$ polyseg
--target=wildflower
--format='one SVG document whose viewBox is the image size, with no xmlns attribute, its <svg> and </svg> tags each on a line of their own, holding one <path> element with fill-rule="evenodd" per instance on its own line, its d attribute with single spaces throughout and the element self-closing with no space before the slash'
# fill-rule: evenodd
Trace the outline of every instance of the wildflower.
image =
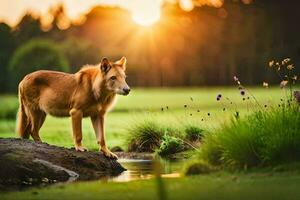
<svg viewBox="0 0 300 200">
<path fill-rule="evenodd" d="M 218 94 L 216 99 L 217 99 L 218 102 L 221 98 L 223 96 L 220 94 Z"/>
<path fill-rule="evenodd" d="M 223 108 L 223 112 L 224 111 L 227 109 Z"/>
<path fill-rule="evenodd" d="M 167 109 L 170 109 L 168 108 L 170 107 L 166 106 Z"/>
<path fill-rule="evenodd" d="M 243 98 L 241 99 L 244 101 L 247 99 Z"/>
<path fill-rule="evenodd" d="M 243 97 L 245 94 L 245 90 L 241 90 L 240 93 Z"/>
<path fill-rule="evenodd" d="M 240 85 L 241 85 L 240 81 L 237 81 L 237 84 Z"/>
<path fill-rule="evenodd" d="M 282 82 L 281 80 L 280 87 L 281 89 L 285 87 L 288 83 L 288 81 L 284 80 Z"/>
<path fill-rule="evenodd" d="M 248 95 L 247 99 L 249 100 L 250 98 Z"/>
<path fill-rule="evenodd" d="M 197 112 L 200 112 L 200 110 L 197 110 Z"/>
<path fill-rule="evenodd" d="M 235 75 L 233 78 L 234 78 L 234 81 L 238 81 L 238 79 Z"/>
<path fill-rule="evenodd" d="M 290 70 L 294 69 L 294 65 L 293 64 L 289 64 L 287 67 L 288 70 Z"/>
<path fill-rule="evenodd" d="M 280 63 L 278 62 L 276 62 L 276 66 L 280 66 Z"/>
<path fill-rule="evenodd" d="M 192 113 L 189 115 L 192 116 Z"/>
<path fill-rule="evenodd" d="M 264 105 L 265 109 L 267 106 L 268 105 Z"/>
<path fill-rule="evenodd" d="M 275 62 L 274 60 L 273 60 L 269 62 L 269 67 L 273 67 Z"/>
<path fill-rule="evenodd" d="M 295 74 L 292 78 L 292 80 L 296 81 L 297 80 L 297 76 Z"/>
<path fill-rule="evenodd" d="M 241 86 L 239 86 L 238 89 L 241 90 L 244 88 Z"/>
<path fill-rule="evenodd" d="M 209 116 L 210 116 L 210 113 L 206 114 Z"/>
<path fill-rule="evenodd" d="M 187 108 L 187 105 L 184 105 L 184 108 Z"/>
<path fill-rule="evenodd" d="M 300 91 L 294 91 L 294 97 L 297 102 L 300 103 Z"/>
<path fill-rule="evenodd" d="M 203 117 L 201 120 L 202 121 L 204 121 Z"/>
<path fill-rule="evenodd" d="M 164 108 L 161 108 L 161 111 L 164 111 Z"/>
<path fill-rule="evenodd" d="M 263 82 L 263 87 L 268 88 L 269 84 L 267 82 Z"/>
<path fill-rule="evenodd" d="M 190 100 L 193 101 L 193 99 L 194 98 L 190 97 Z"/>
</svg>

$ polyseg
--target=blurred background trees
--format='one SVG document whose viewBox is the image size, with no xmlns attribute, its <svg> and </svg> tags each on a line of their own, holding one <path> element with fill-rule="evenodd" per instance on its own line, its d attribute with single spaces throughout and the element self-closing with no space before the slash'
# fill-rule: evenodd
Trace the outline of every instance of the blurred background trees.
<svg viewBox="0 0 300 200">
<path fill-rule="evenodd" d="M 16 92 L 17 81 L 27 73 L 39 69 L 50 69 L 75 72 L 84 64 L 96 64 L 104 56 L 113 60 L 125 55 L 128 59 L 128 82 L 133 86 L 190 86 L 231 85 L 233 75 L 239 76 L 244 84 L 256 85 L 266 81 L 270 83 L 277 82 L 276 76 L 266 72 L 269 60 L 290 57 L 296 65 L 300 65 L 300 38 L 298 34 L 298 21 L 300 17 L 298 10 L 300 2 L 294 1 L 287 2 L 283 0 L 274 1 L 266 0 L 254 0 L 251 4 L 228 0 L 219 8 L 206 6 L 196 7 L 188 12 L 181 9 L 178 4 L 166 4 L 162 7 L 161 20 L 151 27 L 138 26 L 132 21 L 130 13 L 126 10 L 115 7 L 96 7 L 87 12 L 80 23 L 70 21 L 66 16 L 65 11 L 62 4 L 48 12 L 52 22 L 43 27 L 41 17 L 33 15 L 29 13 L 25 14 L 16 27 L 10 27 L 4 23 L 0 23 L 0 92 Z"/>
<path fill-rule="evenodd" d="M 11 78 L 12 83 L 11 84 L 13 89 L 17 87 L 16 83 L 20 82 L 23 77 L 27 74 L 34 71 L 41 69 L 50 70 L 65 71 L 69 71 L 69 64 L 67 59 L 61 50 L 60 47 L 50 40 L 42 39 L 33 39 L 23 44 L 15 51 L 10 60 L 9 67 L 9 72 L 14 75 Z"/>
</svg>

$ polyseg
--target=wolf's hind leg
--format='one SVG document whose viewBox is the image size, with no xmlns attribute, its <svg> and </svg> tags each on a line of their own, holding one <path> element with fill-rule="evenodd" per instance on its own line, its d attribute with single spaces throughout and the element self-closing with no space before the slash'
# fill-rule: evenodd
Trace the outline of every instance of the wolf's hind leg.
<svg viewBox="0 0 300 200">
<path fill-rule="evenodd" d="M 39 136 L 39 131 L 42 126 L 44 122 L 46 117 L 46 113 L 40 110 L 36 110 L 33 112 L 31 112 L 31 119 L 32 127 L 31 134 L 32 138 L 36 141 L 41 141 L 40 137 Z"/>
<path fill-rule="evenodd" d="M 73 137 L 75 145 L 75 149 L 78 151 L 87 151 L 87 149 L 82 146 L 82 121 L 83 115 L 82 111 L 76 109 L 72 109 L 70 112 L 70 113 L 72 120 L 72 127 Z"/>
</svg>

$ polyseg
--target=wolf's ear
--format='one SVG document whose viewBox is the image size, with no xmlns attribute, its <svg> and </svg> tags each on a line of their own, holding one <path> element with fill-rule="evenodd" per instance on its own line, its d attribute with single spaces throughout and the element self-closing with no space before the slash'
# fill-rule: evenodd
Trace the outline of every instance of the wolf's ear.
<svg viewBox="0 0 300 200">
<path fill-rule="evenodd" d="M 127 61 L 126 57 L 123 56 L 120 60 L 116 61 L 115 64 L 120 65 L 125 71 L 126 69 L 126 65 Z"/>
<path fill-rule="evenodd" d="M 111 68 L 108 60 L 106 57 L 104 57 L 101 62 L 101 67 L 100 65 L 101 70 L 103 73 L 107 73 L 110 69 Z"/>
</svg>

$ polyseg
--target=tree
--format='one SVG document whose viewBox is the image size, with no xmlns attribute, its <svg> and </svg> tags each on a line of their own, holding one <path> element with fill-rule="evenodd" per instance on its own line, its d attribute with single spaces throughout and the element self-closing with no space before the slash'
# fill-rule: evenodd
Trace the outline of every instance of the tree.
<svg viewBox="0 0 300 200">
<path fill-rule="evenodd" d="M 4 23 L 0 23 L 0 69 L 0 85 L 1 85 L 0 89 L 0 93 L 7 92 L 7 87 L 9 80 L 9 76 L 7 72 L 8 65 L 9 59 L 11 56 L 15 47 L 14 41 L 11 29 L 8 25 Z"/>
<path fill-rule="evenodd" d="M 43 31 L 41 29 L 41 23 L 39 18 L 38 17 L 34 17 L 32 14 L 28 13 L 23 16 L 23 17 L 15 28 L 14 30 L 14 34 L 16 38 L 18 46 L 23 43 L 33 38 L 40 37 L 43 35 Z"/>
<path fill-rule="evenodd" d="M 14 74 L 14 81 L 13 88 L 16 88 L 18 82 L 22 79 L 24 75 L 37 70 L 44 69 L 63 71 L 69 71 L 69 65 L 67 60 L 61 51 L 59 47 L 53 42 L 49 40 L 37 39 L 33 39 L 18 48 L 13 55 L 10 61 L 9 67 L 10 71 Z"/>
<path fill-rule="evenodd" d="M 86 64 L 95 64 L 99 63 L 100 59 L 100 52 L 99 48 L 94 45 L 90 42 L 83 39 L 73 38 L 75 37 L 71 37 L 64 41 L 61 45 L 61 47 L 62 51 L 68 60 L 70 64 L 71 68 L 70 70 L 73 72 L 77 71 L 80 67 Z"/>
</svg>

